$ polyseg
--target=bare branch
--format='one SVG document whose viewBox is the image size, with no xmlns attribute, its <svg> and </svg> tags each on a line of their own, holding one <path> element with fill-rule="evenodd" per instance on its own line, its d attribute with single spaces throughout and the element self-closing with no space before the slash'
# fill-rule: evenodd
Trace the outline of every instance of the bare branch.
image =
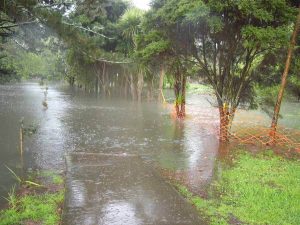
<svg viewBox="0 0 300 225">
<path fill-rule="evenodd" d="M 14 27 L 26 25 L 31 24 L 39 22 L 35 20 L 36 21 L 31 21 L 20 23 L 8 25 L 2 25 L 1 24 L 0 29 L 9 29 Z"/>
<path fill-rule="evenodd" d="M 35 9 L 42 8 L 48 8 L 58 6 L 68 6 L 72 5 L 72 3 L 68 3 L 62 2 L 64 3 L 60 3 L 46 4 L 41 3 L 43 4 L 39 4 L 34 7 Z"/>
<path fill-rule="evenodd" d="M 114 38 L 108 37 L 104 35 L 94 31 L 88 28 L 83 27 L 75 24 L 71 24 L 66 22 L 62 22 L 63 24 L 75 27 L 82 30 L 95 34 L 107 39 L 112 40 L 116 38 Z"/>
<path fill-rule="evenodd" d="M 112 64 L 130 64 L 134 62 L 130 61 L 132 62 L 128 61 L 112 61 L 104 59 L 98 58 L 96 59 L 94 59 L 100 62 L 102 62 Z"/>
<path fill-rule="evenodd" d="M 91 56 L 85 52 L 82 52 L 82 53 L 90 58 L 99 62 L 101 62 L 111 64 L 130 64 L 134 62 L 131 61 L 114 61 L 101 58 L 96 58 Z"/>
<path fill-rule="evenodd" d="M 16 40 L 14 38 L 13 40 L 17 45 L 23 49 L 23 50 L 28 51 L 28 49 L 26 48 Z"/>
</svg>

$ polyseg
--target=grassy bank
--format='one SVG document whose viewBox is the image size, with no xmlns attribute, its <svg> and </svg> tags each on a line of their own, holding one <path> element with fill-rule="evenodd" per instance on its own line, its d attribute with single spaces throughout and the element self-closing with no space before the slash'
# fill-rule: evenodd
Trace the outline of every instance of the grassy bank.
<svg viewBox="0 0 300 225">
<path fill-rule="evenodd" d="M 177 184 L 178 191 L 187 198 L 212 224 L 269 224 L 276 225 L 291 224 L 295 225 L 300 224 L 300 164 L 299 160 L 289 160 L 281 158 L 272 154 L 265 154 L 251 155 L 248 153 L 240 153 L 236 158 L 233 166 L 223 169 L 220 177 L 212 183 L 209 193 L 208 199 L 204 199 L 189 192 L 187 188 Z"/>
<path fill-rule="evenodd" d="M 195 83 L 188 83 L 187 86 L 187 92 L 191 94 L 212 94 L 214 93 L 212 88 L 208 85 Z"/>
<path fill-rule="evenodd" d="M 35 225 L 39 224 L 48 225 L 55 225 L 60 224 L 62 209 L 64 198 L 64 182 L 62 176 L 49 172 L 45 172 L 41 173 L 35 173 L 30 175 L 27 180 L 21 180 L 21 186 L 16 193 L 14 188 L 10 191 L 8 199 L 8 207 L 0 212 L 0 225 L 15 225 L 22 224 Z"/>
</svg>

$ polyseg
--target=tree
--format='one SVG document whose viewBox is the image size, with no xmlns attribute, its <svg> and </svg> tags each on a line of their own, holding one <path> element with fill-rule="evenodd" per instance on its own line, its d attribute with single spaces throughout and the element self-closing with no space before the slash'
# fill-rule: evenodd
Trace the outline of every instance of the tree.
<svg viewBox="0 0 300 225">
<path fill-rule="evenodd" d="M 284 0 L 274 1 L 264 1 L 260 0 L 256 1 L 221 1 L 213 0 L 207 1 L 172 0 L 168 1 L 154 1 L 153 5 L 158 7 L 157 11 L 158 17 L 156 26 L 160 27 L 168 31 L 167 35 L 175 47 L 182 49 L 178 53 L 182 58 L 187 59 L 187 55 L 190 56 L 189 60 L 193 63 L 197 65 L 199 75 L 204 77 L 208 83 L 212 86 L 215 92 L 220 114 L 220 135 L 222 140 L 228 140 L 228 133 L 237 108 L 240 103 L 247 103 L 252 102 L 254 81 L 252 76 L 254 71 L 264 58 L 267 53 L 287 43 L 287 33 L 289 33 L 289 26 L 292 22 L 295 16 L 295 9 Z M 184 42 L 178 36 L 183 38 L 190 41 Z M 173 33 L 178 31 L 177 37 Z"/>
<path fill-rule="evenodd" d="M 140 36 L 141 30 L 141 25 L 143 17 L 144 12 L 142 10 L 135 8 L 129 8 L 119 20 L 118 27 L 121 32 L 122 37 L 120 41 L 122 43 L 118 49 L 121 49 L 125 56 L 131 58 L 133 62 L 130 67 L 132 68 L 128 70 L 130 79 L 130 88 L 132 97 L 135 101 L 136 97 L 138 101 L 141 102 L 144 83 L 144 79 L 146 72 L 147 74 L 148 69 L 147 65 L 142 62 L 139 58 L 135 57 L 134 53 L 138 47 L 137 38 L 139 34 Z M 137 80 L 136 77 L 134 74 L 137 75 Z"/>
<path fill-rule="evenodd" d="M 135 52 L 135 57 L 141 61 L 149 66 L 153 72 L 159 71 L 158 96 L 158 102 L 164 102 L 163 90 L 165 71 L 167 67 L 167 63 L 166 62 L 171 53 L 170 42 L 164 37 L 163 33 L 153 28 L 151 23 L 149 22 L 149 18 L 146 18 L 151 14 L 148 14 L 144 20 L 142 26 L 142 30 L 141 34 L 137 37 L 138 47 Z"/>
<path fill-rule="evenodd" d="M 300 27 L 300 6 L 299 4 L 298 16 L 296 21 L 294 30 L 292 35 L 287 57 L 284 71 L 282 75 L 281 86 L 278 95 L 277 101 L 275 106 L 274 113 L 271 126 L 271 130 L 270 134 L 273 139 L 275 139 L 277 126 L 280 109 L 283 96 L 287 82 L 287 79 L 292 59 L 293 52 L 296 44 L 297 37 Z"/>
<path fill-rule="evenodd" d="M 165 1 L 152 1 L 152 9 L 147 13 L 145 21 L 143 25 L 145 31 L 142 37 L 140 37 L 141 46 L 136 53 L 145 61 L 149 63 L 157 63 L 160 65 L 161 75 L 162 76 L 165 70 L 173 76 L 174 81 L 175 106 L 177 118 L 181 118 L 185 117 L 186 80 L 188 73 L 189 61 L 188 63 L 189 54 L 190 38 L 185 27 L 179 27 L 177 22 L 170 19 L 170 12 L 164 10 L 167 4 Z M 162 91 L 162 82 L 160 82 L 160 91 Z M 160 81 L 164 78 L 160 77 Z"/>
</svg>

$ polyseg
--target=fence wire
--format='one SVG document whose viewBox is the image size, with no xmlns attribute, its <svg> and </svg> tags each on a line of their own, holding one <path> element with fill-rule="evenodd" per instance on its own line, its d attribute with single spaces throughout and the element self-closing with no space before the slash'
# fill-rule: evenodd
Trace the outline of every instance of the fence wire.
<svg viewBox="0 0 300 225">
<path fill-rule="evenodd" d="M 225 115 L 224 118 L 221 118 L 221 130 L 227 130 L 227 133 L 219 132 L 219 137 L 221 141 L 236 141 L 242 144 L 248 144 L 264 146 L 273 147 L 277 147 L 288 150 L 292 150 L 300 153 L 300 131 L 296 129 L 289 128 L 281 126 L 278 126 L 275 134 L 271 131 L 270 124 L 266 123 L 266 120 L 260 116 L 251 116 L 251 118 L 244 118 L 247 116 L 232 121 L 228 124 L 223 124 L 222 121 L 228 121 L 231 115 Z"/>
</svg>

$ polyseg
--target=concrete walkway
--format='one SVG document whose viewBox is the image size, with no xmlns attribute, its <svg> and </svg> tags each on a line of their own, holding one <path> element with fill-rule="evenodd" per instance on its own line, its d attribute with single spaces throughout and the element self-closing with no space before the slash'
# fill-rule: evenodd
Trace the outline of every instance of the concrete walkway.
<svg viewBox="0 0 300 225">
<path fill-rule="evenodd" d="M 170 185 L 166 183 L 149 167 L 137 156 L 123 154 L 119 155 L 99 154 L 78 153 L 67 156 L 67 172 L 66 197 L 63 224 L 70 225 L 124 225 L 151 224 L 160 225 L 173 224 L 188 225 L 193 224 L 197 225 L 206 224 L 199 217 L 195 209 L 180 196 Z"/>
</svg>

